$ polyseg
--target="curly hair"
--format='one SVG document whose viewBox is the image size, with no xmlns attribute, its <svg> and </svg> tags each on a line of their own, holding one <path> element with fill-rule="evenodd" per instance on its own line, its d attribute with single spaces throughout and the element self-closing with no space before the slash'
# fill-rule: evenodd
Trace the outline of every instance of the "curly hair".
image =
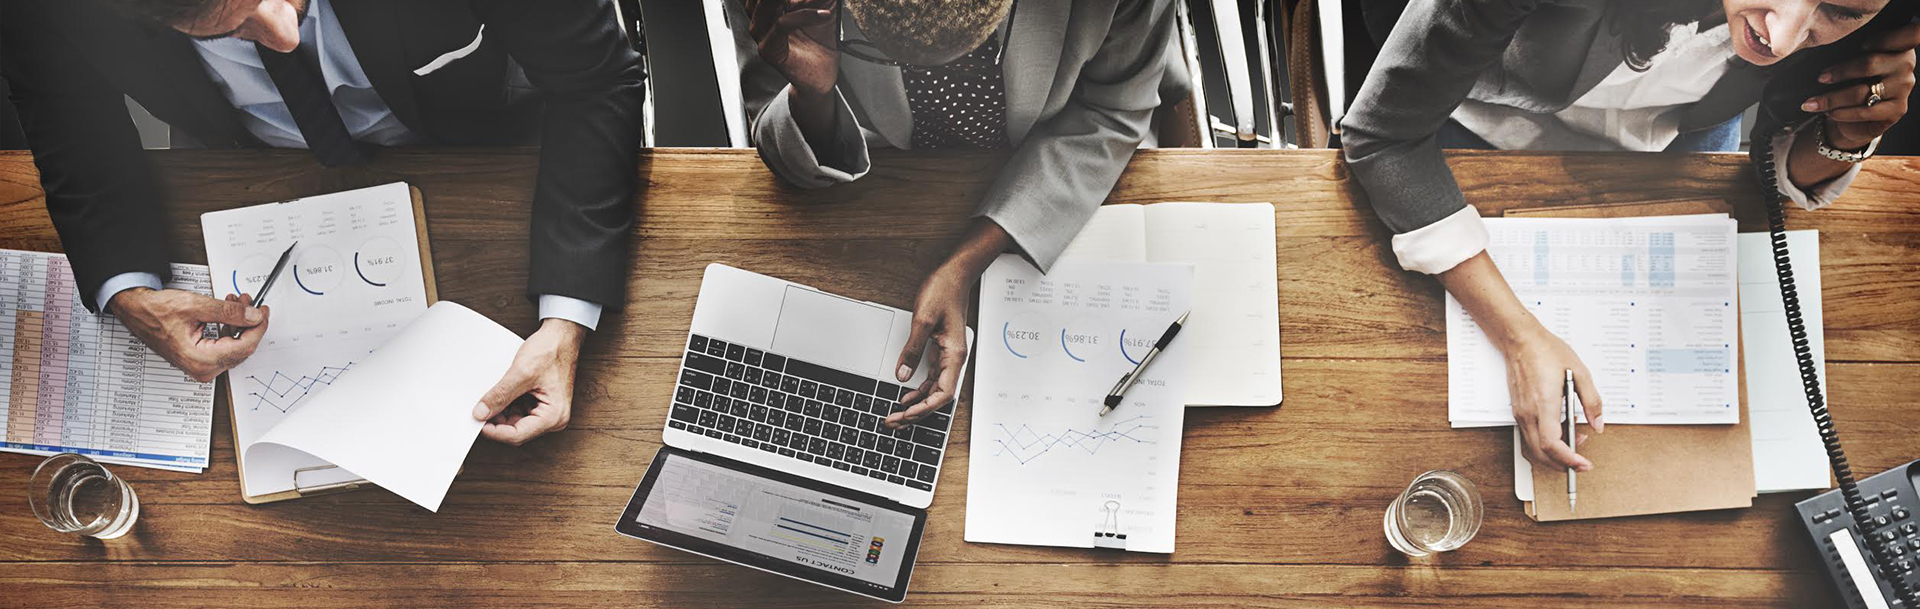
<svg viewBox="0 0 1920 609">
<path fill-rule="evenodd" d="M 1677 25 L 1696 24 L 1702 29 L 1716 26 L 1727 21 L 1720 0 L 1620 0 L 1610 24 L 1613 33 L 1622 38 L 1622 49 L 1626 63 L 1630 69 L 1642 72 L 1650 70 L 1652 57 L 1665 50 L 1671 36 L 1671 29 Z"/>
<path fill-rule="evenodd" d="M 944 64 L 976 48 L 987 40 L 1007 16 L 1013 0 L 843 0 L 845 7 L 867 39 L 891 58 L 914 65 L 939 65 Z"/>
</svg>

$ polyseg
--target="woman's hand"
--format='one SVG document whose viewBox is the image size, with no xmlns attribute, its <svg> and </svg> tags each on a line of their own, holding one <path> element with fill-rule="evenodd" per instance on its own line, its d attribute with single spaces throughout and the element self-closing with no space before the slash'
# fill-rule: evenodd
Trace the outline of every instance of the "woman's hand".
<svg viewBox="0 0 1920 609">
<path fill-rule="evenodd" d="M 946 261 L 930 275 L 920 288 L 911 324 L 911 333 L 897 363 L 896 379 L 903 384 L 910 379 L 930 345 L 934 355 L 927 359 L 932 366 L 924 382 L 901 398 L 902 411 L 890 414 L 883 422 L 888 428 L 897 429 L 944 407 L 956 397 L 961 382 L 960 373 L 968 357 L 967 328 L 973 286 L 989 264 L 1013 245 L 1012 237 L 992 219 L 978 218 Z"/>
<path fill-rule="evenodd" d="M 1801 105 L 1804 111 L 1825 113 L 1829 146 L 1845 150 L 1863 149 L 1874 139 L 1885 133 L 1908 112 L 1910 95 L 1915 86 L 1916 46 L 1920 46 L 1920 24 L 1910 24 L 1886 33 L 1865 43 L 1867 53 L 1832 66 L 1818 77 L 1821 83 L 1834 83 L 1860 80 L 1864 82 L 1809 98 Z M 1881 99 L 1871 106 L 1865 105 L 1875 83 L 1879 83 Z"/>
</svg>

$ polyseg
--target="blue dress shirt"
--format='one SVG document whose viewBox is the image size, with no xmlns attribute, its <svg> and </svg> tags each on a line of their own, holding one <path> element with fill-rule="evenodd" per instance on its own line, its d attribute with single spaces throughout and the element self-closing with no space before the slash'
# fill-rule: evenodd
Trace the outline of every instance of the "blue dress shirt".
<svg viewBox="0 0 1920 609">
<path fill-rule="evenodd" d="M 373 88 L 327 0 L 312 0 L 300 28 L 301 40 L 310 42 L 319 56 L 321 73 L 346 128 L 355 140 L 382 146 L 403 146 L 420 141 L 401 122 Z M 306 149 L 304 137 L 263 65 L 254 43 L 236 38 L 192 41 L 208 74 L 234 108 L 241 110 L 240 120 L 250 133 L 271 147 Z M 594 330 L 602 312 L 601 305 L 566 296 L 540 295 L 537 300 L 540 319 L 561 318 Z M 139 287 L 162 289 L 161 279 L 152 273 L 132 272 L 110 277 L 102 286 L 96 303 L 104 311 L 113 296 L 124 290 Z"/>
</svg>

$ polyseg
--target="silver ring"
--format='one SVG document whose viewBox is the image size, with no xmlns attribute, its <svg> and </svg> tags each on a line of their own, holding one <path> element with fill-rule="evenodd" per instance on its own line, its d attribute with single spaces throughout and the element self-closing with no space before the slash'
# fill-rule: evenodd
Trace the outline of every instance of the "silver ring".
<svg viewBox="0 0 1920 609">
<path fill-rule="evenodd" d="M 1876 82 L 1870 86 L 1869 95 L 1865 101 L 1865 106 L 1870 107 L 1886 99 L 1883 97 L 1884 89 L 1884 82 Z"/>
</svg>

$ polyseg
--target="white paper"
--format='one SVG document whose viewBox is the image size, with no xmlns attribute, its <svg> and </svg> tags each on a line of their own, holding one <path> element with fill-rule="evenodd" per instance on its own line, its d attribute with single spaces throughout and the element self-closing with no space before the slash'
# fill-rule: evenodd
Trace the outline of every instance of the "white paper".
<svg viewBox="0 0 1920 609">
<path fill-rule="evenodd" d="M 270 313 L 268 333 L 255 354 L 229 372 L 237 447 L 245 451 L 309 399 L 363 366 L 370 353 L 427 310 L 427 298 L 410 191 L 403 182 L 370 188 L 203 214 L 202 223 L 216 296 L 257 292 L 281 253 L 298 241 L 293 257 L 266 297 Z M 309 456 L 273 452 L 243 459 L 244 494 L 252 497 L 294 489 L 294 470 L 329 465 Z M 301 487 L 353 479 L 335 472 L 302 474 Z"/>
<path fill-rule="evenodd" d="M 1735 222 L 1724 215 L 1605 219 L 1530 218 L 1489 218 L 1489 254 L 1525 306 L 1578 354 L 1594 376 L 1605 401 L 1606 421 L 1613 424 L 1732 424 L 1738 422 L 1736 359 L 1737 302 Z M 1513 424 L 1504 359 L 1451 293 L 1445 298 L 1449 354 L 1449 419 L 1457 427 Z"/>
<path fill-rule="evenodd" d="M 1756 487 L 1761 493 L 1827 488 L 1832 484 L 1826 455 L 1800 381 L 1799 369 L 1792 347 L 1773 260 L 1769 233 L 1739 234 L 1742 335 L 1744 339 L 1747 395 L 1752 424 Z M 1812 354 L 1819 367 L 1825 396 L 1824 333 L 1822 310 L 1819 244 L 1817 231 L 1788 231 L 1788 244 L 1798 296 Z"/>
<path fill-rule="evenodd" d="M 1190 264 L 1195 268 L 1192 314 L 1181 336 L 1195 348 L 1185 400 L 1190 405 L 1269 406 L 1281 403 L 1282 395 L 1274 207 L 1270 204 L 1173 202 L 1148 205 L 1110 205 L 1101 207 L 1068 247 L 1062 259 L 1082 258 L 1121 261 Z"/>
<path fill-rule="evenodd" d="M 484 422 L 472 418 L 473 405 L 505 374 L 523 340 L 491 320 L 455 303 L 443 300 L 364 361 L 355 372 L 313 396 L 249 449 L 248 460 L 282 446 L 334 464 L 431 511 L 437 510 Z"/>
<path fill-rule="evenodd" d="M 965 539 L 974 542 L 1093 548 L 1098 531 L 1125 533 L 1124 550 L 1172 553 L 1186 377 L 1194 344 L 1177 337 L 1125 395 L 1125 402 L 1104 417 L 1099 414 L 1104 396 L 1190 304 L 1193 270 L 1187 265 L 1061 260 L 1046 277 L 1016 255 L 1002 255 L 982 276 L 980 318 L 982 326 L 995 334 L 977 349 L 976 390 L 972 410 Z"/>
</svg>

